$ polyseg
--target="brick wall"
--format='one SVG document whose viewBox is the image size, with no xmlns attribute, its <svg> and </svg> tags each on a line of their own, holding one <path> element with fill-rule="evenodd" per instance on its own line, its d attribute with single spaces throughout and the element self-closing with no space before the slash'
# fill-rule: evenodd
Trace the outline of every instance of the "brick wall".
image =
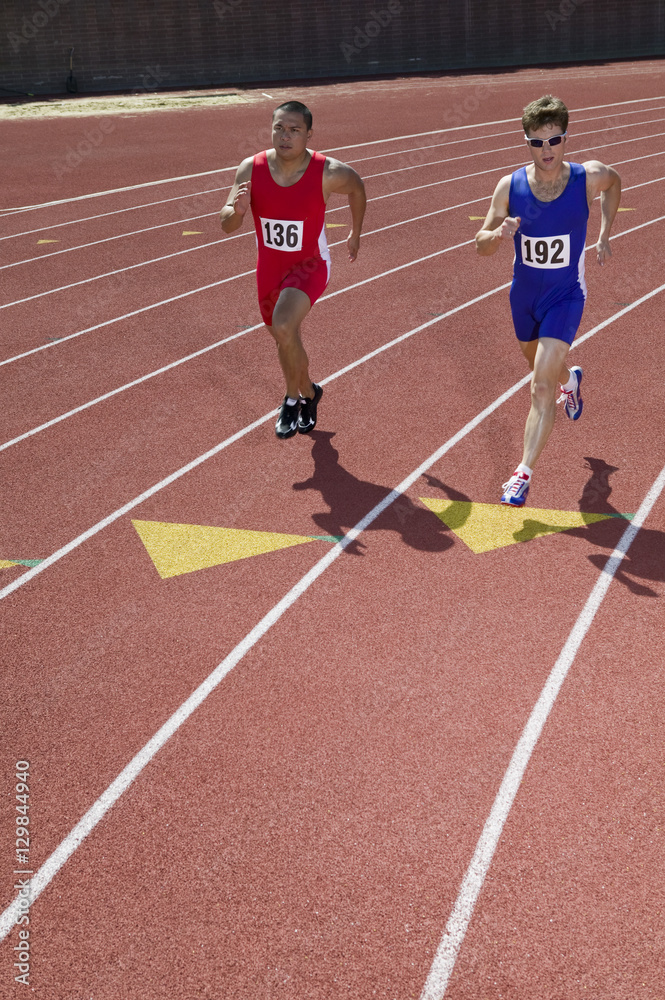
<svg viewBox="0 0 665 1000">
<path fill-rule="evenodd" d="M 66 92 L 70 49 L 74 48 L 74 75 L 80 92 L 216 85 L 221 86 L 272 80 L 373 75 L 661 55 L 665 54 L 665 0 L 161 0 L 4 0 L 0 8 L 0 89 L 39 94 Z"/>
</svg>

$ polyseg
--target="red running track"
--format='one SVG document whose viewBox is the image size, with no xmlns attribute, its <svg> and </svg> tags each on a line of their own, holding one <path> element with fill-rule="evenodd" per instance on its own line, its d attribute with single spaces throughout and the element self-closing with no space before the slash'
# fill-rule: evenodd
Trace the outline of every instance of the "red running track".
<svg viewBox="0 0 665 1000">
<path fill-rule="evenodd" d="M 662 269 L 665 73 L 660 61 L 477 76 L 402 79 L 246 93 L 242 106 L 113 118 L 113 132 L 72 172 L 61 168 L 85 127 L 72 119 L 13 122 L 3 128 L 25 155 L 6 172 L 2 237 L 3 518 L 0 580 L 3 617 L 4 914 L 0 996 L 21 996 L 13 950 L 30 942 L 29 986 L 48 1000 L 142 998 L 474 998 L 662 997 L 663 939 L 662 799 L 665 396 Z M 625 186 L 610 265 L 601 270 L 587 254 L 589 298 L 574 358 L 585 368 L 585 413 L 578 425 L 559 420 L 531 488 L 529 540 L 476 554 L 420 498 L 492 505 L 519 452 L 528 396 L 508 313 L 509 253 L 480 261 L 471 242 L 498 177 L 524 161 L 517 120 L 526 101 L 553 90 L 572 108 L 570 157 L 615 163 Z M 319 424 L 312 436 L 278 443 L 272 429 L 282 381 L 254 301 L 252 234 L 223 239 L 215 217 L 240 158 L 263 144 L 271 107 L 292 95 L 314 107 L 315 145 L 353 163 L 366 179 L 370 200 L 360 257 L 353 266 L 344 258 L 344 228 L 330 228 L 334 277 L 304 331 L 314 377 L 326 383 Z M 161 579 L 132 520 L 344 539 L 320 540 Z M 29 760 L 29 925 L 15 926 L 15 763 Z M 626 515 L 553 534 L 540 510 Z M 348 221 L 341 202 L 329 205 L 329 224 Z M 593 243 L 600 219 L 595 205 L 588 234 Z"/>
</svg>

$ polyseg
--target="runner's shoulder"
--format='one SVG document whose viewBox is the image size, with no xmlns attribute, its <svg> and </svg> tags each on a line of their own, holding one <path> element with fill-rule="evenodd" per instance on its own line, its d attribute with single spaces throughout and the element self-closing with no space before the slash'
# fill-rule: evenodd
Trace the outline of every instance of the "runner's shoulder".
<svg viewBox="0 0 665 1000">
<path fill-rule="evenodd" d="M 619 176 L 613 168 L 597 160 L 589 160 L 582 164 L 586 174 L 586 181 L 587 193 L 590 198 L 609 188 L 616 180 Z"/>
<path fill-rule="evenodd" d="M 495 205 L 500 203 L 506 206 L 509 201 L 510 191 L 513 174 L 507 174 L 500 178 L 500 179 L 496 186 L 493 197 L 493 201 Z"/>
<path fill-rule="evenodd" d="M 330 178 L 340 176 L 346 177 L 350 172 L 354 172 L 353 169 L 343 162 L 331 156 L 325 156 L 324 173 L 326 177 Z"/>
<path fill-rule="evenodd" d="M 582 163 L 581 165 L 584 169 L 588 180 L 593 181 L 601 180 L 608 176 L 610 167 L 598 160 L 589 160 Z"/>
<path fill-rule="evenodd" d="M 362 181 L 356 171 L 349 165 L 340 161 L 333 157 L 326 157 L 323 174 L 324 194 L 336 193 L 348 193 L 362 186 Z"/>
<path fill-rule="evenodd" d="M 251 179 L 252 170 L 255 157 L 251 156 L 242 160 L 237 169 L 236 174 L 236 180 L 239 184 L 245 182 Z"/>
</svg>

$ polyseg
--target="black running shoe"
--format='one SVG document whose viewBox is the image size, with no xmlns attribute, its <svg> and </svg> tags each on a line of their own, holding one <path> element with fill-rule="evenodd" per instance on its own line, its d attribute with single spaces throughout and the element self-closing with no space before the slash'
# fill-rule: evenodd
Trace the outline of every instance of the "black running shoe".
<svg viewBox="0 0 665 1000">
<path fill-rule="evenodd" d="M 275 432 L 278 438 L 286 439 L 296 434 L 298 427 L 298 419 L 300 407 L 300 402 L 296 401 L 293 405 L 287 402 L 288 397 L 285 396 L 284 400 L 281 406 L 277 422 L 275 426 Z"/>
<path fill-rule="evenodd" d="M 317 419 L 317 406 L 323 394 L 323 390 L 321 386 L 312 382 L 314 389 L 314 399 L 302 398 L 300 402 L 300 412 L 297 424 L 297 429 L 299 433 L 304 434 L 311 432 L 316 425 Z"/>
</svg>

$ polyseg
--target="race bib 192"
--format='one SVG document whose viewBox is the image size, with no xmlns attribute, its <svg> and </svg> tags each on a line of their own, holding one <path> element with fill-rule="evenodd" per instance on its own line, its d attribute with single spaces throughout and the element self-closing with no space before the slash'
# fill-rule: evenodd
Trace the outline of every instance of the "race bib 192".
<svg viewBox="0 0 665 1000">
<path fill-rule="evenodd" d="M 260 219 L 264 245 L 270 248 L 288 252 L 302 250 L 304 221 L 289 221 L 261 218 Z"/>
<path fill-rule="evenodd" d="M 567 267 L 570 262 L 570 238 L 568 233 L 560 236 L 535 238 L 521 234 L 521 245 L 522 261 L 526 266 L 551 269 Z"/>
</svg>

